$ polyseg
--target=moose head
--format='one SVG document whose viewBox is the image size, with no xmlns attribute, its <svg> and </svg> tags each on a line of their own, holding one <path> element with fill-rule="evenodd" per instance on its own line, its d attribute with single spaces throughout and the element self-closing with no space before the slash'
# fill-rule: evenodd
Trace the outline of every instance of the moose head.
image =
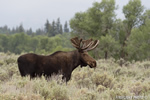
<svg viewBox="0 0 150 100">
<path fill-rule="evenodd" d="M 96 67 L 96 63 L 95 59 L 90 56 L 89 57 L 88 51 L 95 49 L 99 43 L 99 40 L 87 39 L 89 40 L 78 39 L 80 38 L 76 37 L 71 39 L 72 44 L 78 51 L 80 55 L 81 67 L 84 66 L 85 66 L 89 65 L 91 69 L 92 68 L 95 68 Z"/>
</svg>

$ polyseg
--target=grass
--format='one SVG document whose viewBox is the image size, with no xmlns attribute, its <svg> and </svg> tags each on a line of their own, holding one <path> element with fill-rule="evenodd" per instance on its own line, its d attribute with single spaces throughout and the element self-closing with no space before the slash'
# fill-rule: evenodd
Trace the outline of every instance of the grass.
<svg viewBox="0 0 150 100">
<path fill-rule="evenodd" d="M 113 59 L 103 60 L 105 59 L 97 60 L 97 67 L 96 69 L 92 69 L 88 67 L 82 68 L 79 67 L 73 71 L 71 80 L 66 84 L 62 79 L 61 80 L 62 75 L 53 75 L 49 80 L 45 80 L 45 78 L 44 77 L 40 78 L 36 78 L 32 80 L 30 80 L 29 76 L 27 77 L 22 78 L 20 75 L 16 61 L 19 55 L 0 53 L 0 100 L 121 100 L 125 99 L 134 100 L 150 100 L 150 61 L 136 62 L 126 62 L 125 60 L 122 66 L 120 66 L 120 62 L 122 62 L 122 59 L 117 61 Z"/>
</svg>

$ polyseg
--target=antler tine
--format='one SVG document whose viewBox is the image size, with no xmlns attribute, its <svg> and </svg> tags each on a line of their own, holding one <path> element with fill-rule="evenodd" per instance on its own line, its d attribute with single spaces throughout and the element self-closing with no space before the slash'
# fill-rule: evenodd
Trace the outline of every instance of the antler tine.
<svg viewBox="0 0 150 100">
<path fill-rule="evenodd" d="M 96 41 L 93 41 L 91 45 L 85 50 L 88 51 L 95 49 L 98 45 L 99 43 L 99 40 L 94 40 Z"/>
<path fill-rule="evenodd" d="M 88 48 L 92 43 L 92 39 L 88 39 L 90 40 L 83 40 L 82 42 L 83 46 L 82 44 L 82 50 L 84 50 Z"/>
<path fill-rule="evenodd" d="M 72 44 L 75 48 L 80 49 L 80 44 L 82 40 L 83 39 L 78 39 L 78 37 L 73 38 L 71 40 Z"/>
</svg>

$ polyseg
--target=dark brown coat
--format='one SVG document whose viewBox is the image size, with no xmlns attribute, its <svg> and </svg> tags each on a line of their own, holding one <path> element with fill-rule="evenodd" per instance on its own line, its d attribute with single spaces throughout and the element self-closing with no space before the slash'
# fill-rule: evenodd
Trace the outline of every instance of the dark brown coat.
<svg viewBox="0 0 150 100">
<path fill-rule="evenodd" d="M 66 79 L 66 81 L 70 80 L 72 71 L 77 67 L 80 65 L 83 66 L 87 66 L 88 64 L 91 68 L 96 67 L 96 62 L 93 58 L 89 56 L 86 50 L 80 47 L 76 47 L 77 46 L 79 46 L 79 44 L 77 45 L 75 42 L 81 41 L 76 37 L 71 40 L 73 44 L 74 48 L 75 47 L 79 50 L 76 50 L 68 52 L 58 51 L 48 56 L 44 56 L 31 53 L 26 54 L 19 57 L 17 61 L 18 61 L 18 66 L 21 76 L 31 75 L 29 76 L 32 78 L 33 78 L 37 76 L 41 77 L 39 76 L 43 75 L 46 76 L 50 76 L 54 73 L 56 74 L 60 72 L 63 76 L 63 79 Z M 99 41 L 97 41 L 94 46 L 96 47 Z M 83 40 L 83 44 L 85 44 L 84 42 Z M 92 46 L 89 48 L 94 47 Z M 92 43 L 90 44 L 92 45 Z"/>
</svg>

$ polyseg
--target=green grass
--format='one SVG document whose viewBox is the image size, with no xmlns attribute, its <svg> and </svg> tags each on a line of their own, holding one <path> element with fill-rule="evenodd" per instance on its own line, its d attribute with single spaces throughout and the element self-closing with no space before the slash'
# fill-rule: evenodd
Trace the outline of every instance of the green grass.
<svg viewBox="0 0 150 100">
<path fill-rule="evenodd" d="M 136 62 L 124 62 L 122 66 L 120 66 L 120 62 L 122 62 L 122 60 L 115 61 L 114 59 L 110 59 L 106 60 L 102 59 L 101 60 L 97 60 L 97 67 L 96 69 L 92 69 L 88 67 L 82 68 L 79 67 L 73 71 L 71 80 L 66 84 L 63 80 L 61 80 L 62 75 L 53 75 L 49 80 L 45 80 L 45 77 L 32 79 L 31 81 L 29 76 L 27 77 L 22 78 L 20 75 L 16 61 L 19 55 L 8 54 L 0 53 L 0 100 L 120 100 L 124 99 L 133 100 L 150 100 L 150 61 Z"/>
</svg>

